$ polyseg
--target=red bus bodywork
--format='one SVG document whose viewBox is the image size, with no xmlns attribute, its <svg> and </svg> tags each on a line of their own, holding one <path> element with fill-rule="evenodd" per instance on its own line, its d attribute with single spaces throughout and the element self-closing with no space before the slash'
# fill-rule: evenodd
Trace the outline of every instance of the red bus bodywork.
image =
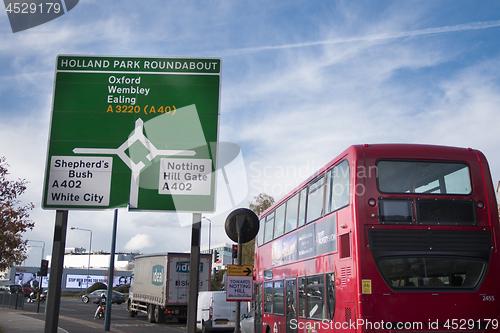
<svg viewBox="0 0 500 333">
<path fill-rule="evenodd" d="M 293 191 L 262 214 L 261 221 L 287 201 L 340 162 L 347 161 L 349 165 L 349 204 L 268 242 L 260 245 L 256 240 L 254 281 L 256 316 L 255 323 L 256 333 L 337 332 L 493 332 L 499 331 L 499 262 L 498 245 L 499 223 L 497 203 L 487 160 L 481 152 L 471 149 L 424 145 L 381 144 L 351 146 Z M 426 167 L 425 163 L 460 163 L 468 166 L 471 191 L 455 190 L 455 194 L 407 193 L 381 189 L 383 180 L 378 177 L 380 160 L 390 166 L 392 162 L 407 162 Z M 333 224 L 336 246 L 334 251 L 314 255 L 303 259 L 296 253 L 286 258 L 275 258 L 288 250 L 278 248 L 283 246 L 286 236 L 299 242 L 301 229 L 327 220 Z M 291 282 L 293 290 L 308 277 L 323 275 L 324 284 L 321 302 L 302 304 L 308 311 L 302 311 L 299 297 L 289 301 L 285 288 L 271 284 L 275 281 Z M 383 210 L 406 210 L 410 213 L 390 213 L 384 223 Z M 431 273 L 441 266 L 452 273 L 447 276 Z M 326 233 L 322 231 L 312 236 L 316 247 Z M 310 318 L 319 307 L 326 306 L 322 317 Z M 330 275 L 334 277 L 334 285 L 327 292 L 326 281 Z M 453 282 L 457 276 L 464 281 L 474 275 L 475 281 Z M 274 291 L 265 293 L 265 286 L 277 286 Z M 271 298 L 280 313 L 272 313 Z M 264 233 L 265 222 L 261 222 L 259 233 Z M 289 316 L 289 310 L 298 314 Z M 280 302 L 285 302 L 282 312 Z"/>
</svg>

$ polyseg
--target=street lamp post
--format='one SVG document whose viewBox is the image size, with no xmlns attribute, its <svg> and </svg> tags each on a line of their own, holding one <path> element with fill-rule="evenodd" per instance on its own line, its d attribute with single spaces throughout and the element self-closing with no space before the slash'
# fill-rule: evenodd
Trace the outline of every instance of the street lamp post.
<svg viewBox="0 0 500 333">
<path fill-rule="evenodd" d="M 87 283 L 86 291 L 88 294 L 89 273 L 90 263 L 92 244 L 92 230 L 74 227 L 69 228 L 72 230 L 78 230 L 91 232 L 90 233 L 89 252 L 88 259 L 87 278 L 86 277 Z"/>
<path fill-rule="evenodd" d="M 209 221 L 209 232 L 208 249 L 210 256 L 211 254 L 210 261 L 214 260 L 213 259 L 213 256 L 211 248 L 211 234 L 212 224 L 211 220 L 203 216 L 202 218 L 208 221 Z M 213 276 L 215 279 L 215 266 L 213 269 Z M 210 275 L 212 275 L 212 272 L 210 272 Z"/>
<path fill-rule="evenodd" d="M 209 253 L 212 254 L 211 249 L 211 233 L 212 225 L 211 220 L 203 216 L 203 219 L 207 220 L 207 222 L 208 220 L 210 224 L 209 227 L 209 232 L 208 249 Z"/>
</svg>

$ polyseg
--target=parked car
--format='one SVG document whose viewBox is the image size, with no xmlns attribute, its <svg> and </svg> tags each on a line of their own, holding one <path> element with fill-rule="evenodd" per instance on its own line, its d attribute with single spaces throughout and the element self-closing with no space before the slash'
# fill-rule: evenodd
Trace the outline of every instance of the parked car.
<svg viewBox="0 0 500 333">
<path fill-rule="evenodd" d="M 255 314 L 253 308 L 247 315 L 243 315 L 241 320 L 240 323 L 240 332 L 243 333 L 254 333 L 254 316 Z"/>
<path fill-rule="evenodd" d="M 22 286 L 20 285 L 6 285 L 4 286 L 0 286 L 0 292 L 6 292 L 12 294 L 22 294 L 23 292 Z"/>
<path fill-rule="evenodd" d="M 198 293 L 197 324 L 197 330 L 204 333 L 209 332 L 233 332 L 235 328 L 236 308 L 236 302 L 230 302 L 226 301 L 226 291 L 207 291 Z M 248 311 L 248 304 L 245 302 L 240 302 L 240 315 L 246 315 Z"/>
<path fill-rule="evenodd" d="M 101 296 L 103 293 L 107 296 L 107 290 L 103 289 L 99 289 L 87 294 L 82 295 L 82 299 L 83 303 L 90 303 L 88 302 L 98 303 L 101 298 Z M 126 300 L 125 296 L 121 293 L 116 291 L 113 291 L 112 299 L 112 303 L 120 304 L 125 302 Z"/>
</svg>

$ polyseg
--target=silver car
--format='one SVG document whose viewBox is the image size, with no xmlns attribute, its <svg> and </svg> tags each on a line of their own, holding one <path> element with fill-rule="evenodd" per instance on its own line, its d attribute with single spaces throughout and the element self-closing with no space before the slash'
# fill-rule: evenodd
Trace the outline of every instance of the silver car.
<svg viewBox="0 0 500 333">
<path fill-rule="evenodd" d="M 254 333 L 254 311 L 253 309 L 246 315 L 242 316 L 243 319 L 240 322 L 240 329 L 241 333 Z"/>
<path fill-rule="evenodd" d="M 83 303 L 90 303 L 88 302 L 99 303 L 100 298 L 103 293 L 107 296 L 107 290 L 101 289 L 99 289 L 87 294 L 82 295 L 82 299 Z M 120 304 L 125 302 L 126 300 L 125 296 L 119 292 L 115 291 L 113 291 L 112 299 L 112 303 Z"/>
</svg>

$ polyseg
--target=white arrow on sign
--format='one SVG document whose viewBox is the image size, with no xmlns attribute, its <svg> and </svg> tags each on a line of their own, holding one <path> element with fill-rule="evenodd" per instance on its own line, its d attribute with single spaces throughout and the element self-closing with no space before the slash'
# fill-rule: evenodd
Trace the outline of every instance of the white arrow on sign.
<svg viewBox="0 0 500 333">
<path fill-rule="evenodd" d="M 124 163 L 132 170 L 131 183 L 131 189 L 129 202 L 130 208 L 137 208 L 138 200 L 139 180 L 140 172 L 146 166 L 142 161 L 136 163 L 124 152 L 128 149 L 138 140 L 148 150 L 149 154 L 145 157 L 151 162 L 156 156 L 193 156 L 197 153 L 193 150 L 159 150 L 154 145 L 144 134 L 143 125 L 143 120 L 139 118 L 136 120 L 134 130 L 131 136 L 119 147 L 115 149 L 101 148 L 75 148 L 72 153 L 79 154 L 103 154 L 108 155 L 110 154 L 119 156 Z"/>
</svg>

